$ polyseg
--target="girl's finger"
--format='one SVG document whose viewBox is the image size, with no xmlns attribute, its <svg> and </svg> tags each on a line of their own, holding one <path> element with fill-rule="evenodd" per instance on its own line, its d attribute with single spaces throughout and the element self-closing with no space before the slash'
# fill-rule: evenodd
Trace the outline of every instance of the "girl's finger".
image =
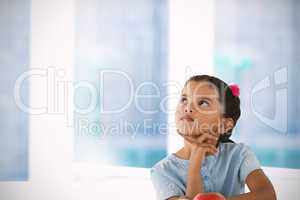
<svg viewBox="0 0 300 200">
<path fill-rule="evenodd" d="M 206 150 L 206 154 L 210 155 L 214 155 L 218 152 L 215 150 L 211 150 L 213 149 L 206 148 L 205 152 Z"/>
<path fill-rule="evenodd" d="M 205 148 L 203 149 L 207 148 L 213 152 L 217 152 L 217 147 L 216 149 L 215 145 L 204 143 L 199 143 L 201 144 L 195 143 L 189 139 L 185 139 L 192 144 L 196 145 L 198 147 Z"/>
<path fill-rule="evenodd" d="M 184 138 L 188 138 L 195 143 L 196 143 L 200 144 L 210 140 L 211 141 L 210 143 L 214 141 L 217 141 L 218 139 L 218 138 L 212 135 L 205 133 L 207 134 L 202 134 L 202 135 L 196 138 L 197 137 L 191 136 L 185 136 L 183 135 Z"/>
<path fill-rule="evenodd" d="M 206 133 L 202 135 L 197 138 L 197 141 L 201 143 L 202 143 L 206 140 L 210 140 L 209 139 L 213 140 L 217 140 L 217 137 L 214 136 L 207 133 Z"/>
<path fill-rule="evenodd" d="M 189 137 L 181 136 L 190 143 L 194 143 L 198 144 L 197 141 L 194 141 L 196 140 Z"/>
<path fill-rule="evenodd" d="M 197 138 L 189 137 L 184 138 L 187 139 L 191 142 L 197 144 L 201 144 L 205 143 L 210 144 L 215 144 L 215 141 L 217 140 L 213 139 L 204 139 L 203 142 L 198 140 Z"/>
<path fill-rule="evenodd" d="M 216 132 L 208 130 L 203 130 L 200 132 L 192 134 L 196 136 L 201 136 L 203 134 L 207 134 L 212 135 L 216 137 L 218 137 L 218 134 Z"/>
<path fill-rule="evenodd" d="M 209 139 L 205 141 L 205 143 L 210 144 L 216 144 L 216 140 Z"/>
<path fill-rule="evenodd" d="M 198 149 L 203 153 L 205 154 L 212 155 L 216 154 L 218 151 L 213 147 L 197 147 L 201 149 Z"/>
<path fill-rule="evenodd" d="M 203 141 L 205 142 L 200 142 L 196 139 L 192 137 L 183 136 L 184 139 L 191 143 L 199 145 L 204 144 L 212 144 L 210 145 L 215 144 L 215 140 L 210 139 Z"/>
<path fill-rule="evenodd" d="M 209 151 L 217 153 L 215 152 L 217 152 L 217 148 L 213 145 L 208 144 L 204 144 L 202 145 L 198 145 L 198 147 L 201 147 L 205 149 L 205 150 L 209 150 Z"/>
</svg>

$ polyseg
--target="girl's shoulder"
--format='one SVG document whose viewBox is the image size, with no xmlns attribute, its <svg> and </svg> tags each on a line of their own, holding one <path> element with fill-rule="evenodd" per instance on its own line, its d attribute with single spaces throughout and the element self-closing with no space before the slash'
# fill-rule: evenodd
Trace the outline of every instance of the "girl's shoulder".
<svg viewBox="0 0 300 200">
<path fill-rule="evenodd" d="M 234 171 L 237 172 L 240 182 L 244 183 L 248 175 L 253 171 L 261 168 L 261 165 L 254 152 L 249 146 L 243 143 L 225 143 L 221 146 L 223 146 L 223 154 L 222 154 L 224 159 L 219 159 L 224 163 L 222 164 L 226 163 L 228 167 L 228 169 L 231 168 L 230 170 L 234 172 Z"/>
<path fill-rule="evenodd" d="M 151 169 L 151 173 L 157 172 L 162 173 L 170 173 L 175 172 L 181 169 L 186 169 L 188 165 L 189 160 L 186 160 L 179 158 L 174 154 L 173 153 L 158 161 Z"/>
<path fill-rule="evenodd" d="M 242 143 L 221 143 L 220 146 L 221 150 L 225 151 L 226 152 L 239 152 L 243 151 L 242 152 L 251 150 L 250 146 L 246 145 L 248 144 Z"/>
<path fill-rule="evenodd" d="M 221 156 L 225 158 L 227 160 L 234 160 L 239 161 L 246 157 L 250 155 L 252 156 L 256 156 L 250 147 L 250 146 L 244 143 L 221 143 L 220 148 Z"/>
</svg>

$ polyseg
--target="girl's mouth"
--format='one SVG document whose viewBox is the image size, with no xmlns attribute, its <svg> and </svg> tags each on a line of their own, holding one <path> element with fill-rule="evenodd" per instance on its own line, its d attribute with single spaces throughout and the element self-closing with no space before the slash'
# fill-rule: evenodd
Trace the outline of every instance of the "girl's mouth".
<svg viewBox="0 0 300 200">
<path fill-rule="evenodd" d="M 191 122 L 195 121 L 194 120 L 193 118 L 187 115 L 184 115 L 184 116 L 179 119 L 181 120 L 185 120 Z"/>
</svg>

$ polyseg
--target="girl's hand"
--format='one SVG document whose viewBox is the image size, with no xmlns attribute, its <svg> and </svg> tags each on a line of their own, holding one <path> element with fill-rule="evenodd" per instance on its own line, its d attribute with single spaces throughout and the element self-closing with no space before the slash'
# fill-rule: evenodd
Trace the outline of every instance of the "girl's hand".
<svg viewBox="0 0 300 200">
<path fill-rule="evenodd" d="M 220 136 L 214 133 L 204 132 L 197 135 L 185 135 L 178 131 L 177 129 L 178 134 L 188 141 L 188 142 L 193 143 L 200 144 L 204 143 L 211 144 L 216 144 L 218 140 L 219 137 Z"/>
<path fill-rule="evenodd" d="M 191 145 L 191 152 L 190 159 L 191 161 L 195 160 L 196 161 L 200 161 L 202 162 L 205 158 L 205 157 L 209 155 L 213 155 L 217 153 L 217 150 L 215 146 L 211 144 L 199 143 L 201 144 L 195 143 L 190 143 Z"/>
<path fill-rule="evenodd" d="M 214 135 L 207 133 L 203 133 L 200 135 L 194 136 L 190 136 L 184 135 L 179 132 L 178 132 L 189 144 L 191 148 L 191 156 L 193 159 L 196 158 L 196 160 L 201 160 L 201 161 L 208 155 L 212 155 L 216 153 L 217 151 L 215 144 L 217 143 L 218 137 L 215 135 Z"/>
</svg>

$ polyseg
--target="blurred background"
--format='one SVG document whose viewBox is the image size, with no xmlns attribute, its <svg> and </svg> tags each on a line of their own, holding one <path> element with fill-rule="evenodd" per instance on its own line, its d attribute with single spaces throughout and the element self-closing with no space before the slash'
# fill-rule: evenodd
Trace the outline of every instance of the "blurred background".
<svg viewBox="0 0 300 200">
<path fill-rule="evenodd" d="M 209 0 L 109 0 L 67 0 L 63 1 L 29 0 L 0 0 L 0 126 L 0 199 L 8 200 L 15 199 L 156 199 L 149 177 L 150 168 L 157 162 L 182 146 L 182 140 L 176 133 L 174 121 L 174 111 L 184 83 L 190 76 L 197 74 L 208 74 L 216 76 L 228 83 L 237 83 L 241 89 L 242 115 L 232 135 L 234 141 L 247 143 L 253 149 L 267 174 L 274 183 L 279 199 L 295 199 L 299 196 L 300 176 L 300 105 L 299 100 L 300 82 L 297 76 L 300 72 L 299 60 L 300 50 L 300 1 L 292 0 L 213 1 Z"/>
</svg>

